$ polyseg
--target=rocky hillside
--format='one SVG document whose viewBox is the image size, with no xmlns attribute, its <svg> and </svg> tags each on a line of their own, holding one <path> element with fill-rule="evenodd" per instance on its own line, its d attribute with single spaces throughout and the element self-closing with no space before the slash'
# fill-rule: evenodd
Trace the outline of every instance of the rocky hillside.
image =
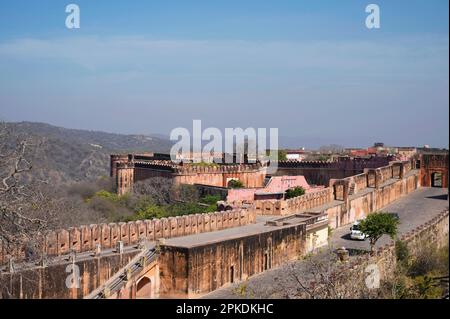
<svg viewBox="0 0 450 319">
<path fill-rule="evenodd" d="M 135 135 L 125 135 L 93 131 L 62 128 L 43 123 L 22 122 L 18 123 L 6 123 L 10 141 L 25 138 L 33 141 L 36 146 L 31 154 L 33 165 L 33 175 L 56 184 L 77 181 L 90 180 L 109 175 L 109 154 L 114 153 L 146 151 L 161 152 L 168 152 L 172 144 L 169 140 L 157 136 Z"/>
</svg>

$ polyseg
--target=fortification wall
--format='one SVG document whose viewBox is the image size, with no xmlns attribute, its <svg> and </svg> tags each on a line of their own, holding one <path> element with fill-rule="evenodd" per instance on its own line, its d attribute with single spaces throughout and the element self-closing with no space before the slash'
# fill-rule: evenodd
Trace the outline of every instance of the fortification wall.
<svg viewBox="0 0 450 319">
<path fill-rule="evenodd" d="M 330 227 L 334 228 L 349 224 L 365 217 L 372 212 L 381 210 L 386 206 L 403 196 L 408 194 L 418 188 L 418 175 L 414 174 L 400 180 L 395 181 L 376 188 L 366 189 L 366 191 L 349 197 L 347 200 L 326 209 L 330 222 Z"/>
<path fill-rule="evenodd" d="M 195 166 L 177 167 L 177 168 L 174 174 L 175 182 L 179 184 L 202 184 L 221 187 L 227 187 L 230 180 L 237 179 L 241 181 L 245 187 L 263 187 L 266 173 L 265 168 L 258 164 L 242 164 L 243 165 L 207 166 Z"/>
<path fill-rule="evenodd" d="M 115 247 L 120 240 L 125 246 L 132 245 L 136 245 L 143 239 L 153 241 L 162 238 L 169 238 L 213 231 L 255 223 L 256 221 L 256 214 L 253 210 L 237 209 L 236 210 L 203 214 L 196 214 L 165 218 L 157 219 L 105 224 L 96 224 L 70 228 L 49 232 L 42 241 L 42 250 L 46 256 L 56 256 L 65 255 L 71 252 L 79 253 L 92 251 L 96 250 L 98 246 L 102 249 L 107 249 Z M 6 248 L 0 243 L 0 265 L 5 263 L 12 257 L 7 254 Z M 22 251 L 12 258 L 17 262 L 24 260 L 24 252 Z"/>
<path fill-rule="evenodd" d="M 441 187 L 448 188 L 449 178 L 448 170 L 449 162 L 449 157 L 448 153 L 446 154 L 422 154 L 420 158 L 420 177 L 421 185 L 428 187 L 434 186 L 433 183 L 433 178 L 435 174 L 440 174 L 441 178 Z"/>
<path fill-rule="evenodd" d="M 329 181 L 334 178 L 340 179 L 357 174 L 361 173 L 364 169 L 350 169 L 348 170 L 336 168 L 325 168 L 303 167 L 279 167 L 274 175 L 277 176 L 288 176 L 301 175 L 305 177 L 307 181 L 310 185 L 328 185 Z"/>
<path fill-rule="evenodd" d="M 332 201 L 332 188 L 328 187 L 327 188 L 309 193 L 293 198 L 285 200 L 258 200 L 254 201 L 255 210 L 258 215 L 286 215 L 300 212 L 308 210 L 312 208 L 324 205 Z"/>
<path fill-rule="evenodd" d="M 305 177 L 309 184 L 322 185 L 328 185 L 331 179 L 342 179 L 351 176 L 363 173 L 364 169 L 371 168 L 376 168 L 388 165 L 393 158 L 391 157 L 374 157 L 369 159 L 356 158 L 352 159 L 346 159 L 335 161 L 299 161 L 291 160 L 278 162 L 278 169 L 275 175 L 279 176 L 284 175 L 302 175 Z"/>
<path fill-rule="evenodd" d="M 136 182 L 151 178 L 158 177 L 168 178 L 172 178 L 172 172 L 171 170 L 159 169 L 154 169 L 150 170 L 146 168 L 142 167 L 135 167 L 134 170 L 134 178 L 135 176 L 134 182 Z"/>
<path fill-rule="evenodd" d="M 123 253 L 114 253 L 72 261 L 61 262 L 43 267 L 35 267 L 29 268 L 15 272 L 0 272 L 0 299 L 5 298 L 36 299 L 73 299 L 82 298 L 107 281 L 113 275 L 126 265 L 139 252 L 135 250 Z M 76 282 L 76 278 L 79 278 L 79 289 L 71 284 Z"/>
<path fill-rule="evenodd" d="M 244 280 L 249 277 L 293 259 L 305 253 L 306 235 L 306 224 L 301 224 L 290 227 L 282 228 L 240 238 L 186 248 L 182 247 L 162 246 L 159 264 L 160 268 L 160 297 L 195 298 L 230 283 Z"/>
<path fill-rule="evenodd" d="M 354 291 L 355 285 L 363 286 L 369 273 L 365 269 L 370 265 L 377 265 L 381 281 L 389 281 L 395 274 L 397 259 L 395 245 L 394 241 L 379 248 L 374 256 L 364 255 L 357 257 L 351 258 L 347 264 L 343 264 L 340 271 L 352 271 L 352 280 L 345 283 L 348 287 L 348 291 Z M 399 238 L 407 245 L 410 255 L 414 257 L 426 244 L 439 248 L 443 247 L 448 244 L 449 236 L 449 212 L 446 210 L 426 223 L 421 225 L 409 232 Z M 367 290 L 364 296 L 354 295 L 353 298 L 367 298 Z M 305 294 L 304 298 L 309 298 Z"/>
<path fill-rule="evenodd" d="M 285 215 L 313 210 L 322 210 L 327 212 L 329 217 L 330 226 L 334 228 L 351 223 L 358 219 L 365 217 L 368 213 L 379 210 L 399 198 L 411 192 L 419 187 L 419 179 L 417 170 L 410 170 L 410 162 L 391 162 L 388 166 L 374 169 L 366 169 L 364 173 L 342 179 L 331 179 L 330 186 L 322 190 L 286 200 L 260 200 L 254 201 L 255 211 L 261 215 Z"/>
<path fill-rule="evenodd" d="M 135 176 L 134 175 L 134 171 L 135 173 L 134 167 L 130 166 L 131 165 L 119 163 L 120 164 L 117 164 L 116 174 L 115 172 L 116 185 L 117 191 L 119 195 L 122 195 L 128 192 L 132 191 L 134 183 Z"/>
<path fill-rule="evenodd" d="M 222 187 L 227 187 L 228 183 L 231 179 L 237 179 L 241 181 L 245 187 L 263 187 L 266 173 L 266 168 L 259 163 L 249 164 L 223 165 L 206 165 L 206 166 L 191 164 L 177 164 L 167 160 L 141 160 L 131 154 L 129 155 L 111 155 L 111 171 L 110 175 L 115 179 L 117 194 L 122 195 L 131 191 L 134 183 L 143 180 L 154 177 L 160 177 L 171 178 L 175 184 L 201 184 Z"/>
</svg>

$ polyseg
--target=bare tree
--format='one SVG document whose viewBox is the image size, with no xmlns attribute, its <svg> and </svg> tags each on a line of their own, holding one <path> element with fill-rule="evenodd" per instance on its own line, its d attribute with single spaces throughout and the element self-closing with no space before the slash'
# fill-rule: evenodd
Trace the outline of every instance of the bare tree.
<svg viewBox="0 0 450 319">
<path fill-rule="evenodd" d="M 134 186 L 134 194 L 138 196 L 147 196 L 152 199 L 155 204 L 160 205 L 171 204 L 177 202 L 197 202 L 199 198 L 198 193 L 194 186 L 185 184 L 179 185 L 175 185 L 170 178 L 154 177 L 136 183 Z"/>
<path fill-rule="evenodd" d="M 161 177 L 154 177 L 135 183 L 133 190 L 136 195 L 140 195 L 149 196 L 153 200 L 155 204 L 160 205 L 168 204 L 172 202 L 173 185 L 170 179 Z"/>
<path fill-rule="evenodd" d="M 21 255 L 29 259 L 35 257 L 40 250 L 39 245 L 41 236 L 57 221 L 55 207 L 56 203 L 48 199 L 42 190 L 45 186 L 45 181 L 33 181 L 29 174 L 32 168 L 31 158 L 33 153 L 39 146 L 39 139 L 14 137 L 6 125 L 1 123 L 0 130 L 0 178 L 1 182 L 0 189 L 0 237 L 4 249 L 11 257 Z"/>
<path fill-rule="evenodd" d="M 354 270 L 345 262 L 341 262 L 337 256 L 332 250 L 308 257 L 302 261 L 290 264 L 285 273 L 289 279 L 290 285 L 282 284 L 278 287 L 284 298 L 307 299 L 339 299 L 368 297 L 368 292 L 365 286 L 364 278 L 364 274 Z"/>
</svg>

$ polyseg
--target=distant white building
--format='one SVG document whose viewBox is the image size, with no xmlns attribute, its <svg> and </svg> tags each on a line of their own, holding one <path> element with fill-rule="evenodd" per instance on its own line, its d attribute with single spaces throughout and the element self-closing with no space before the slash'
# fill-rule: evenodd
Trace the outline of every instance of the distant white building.
<svg viewBox="0 0 450 319">
<path fill-rule="evenodd" d="M 286 156 L 287 160 L 293 160 L 302 161 L 306 158 L 307 154 L 303 147 L 301 150 L 286 150 Z"/>
</svg>

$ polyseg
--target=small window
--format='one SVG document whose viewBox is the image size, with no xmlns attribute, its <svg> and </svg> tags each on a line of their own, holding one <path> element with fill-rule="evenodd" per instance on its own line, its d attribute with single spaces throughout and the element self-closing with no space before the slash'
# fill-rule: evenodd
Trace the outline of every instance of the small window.
<svg viewBox="0 0 450 319">
<path fill-rule="evenodd" d="M 230 282 L 233 283 L 234 283 L 234 266 L 231 266 L 230 269 Z"/>
</svg>

